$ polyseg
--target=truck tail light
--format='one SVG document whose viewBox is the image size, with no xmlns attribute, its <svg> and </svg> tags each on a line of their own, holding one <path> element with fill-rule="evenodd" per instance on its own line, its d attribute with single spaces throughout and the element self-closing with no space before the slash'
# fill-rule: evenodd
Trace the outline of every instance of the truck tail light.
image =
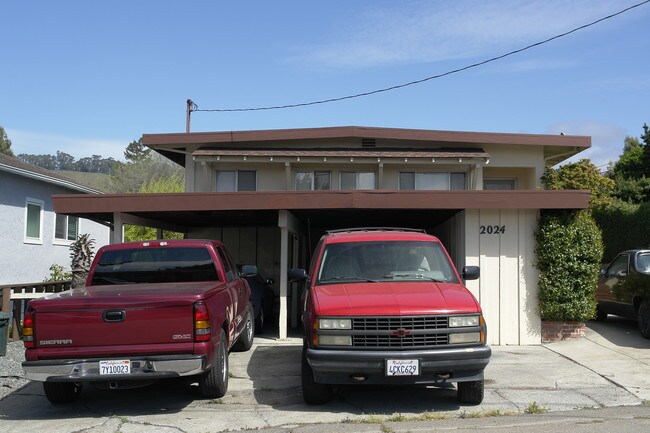
<svg viewBox="0 0 650 433">
<path fill-rule="evenodd" d="M 204 302 L 198 302 L 194 304 L 194 328 L 195 340 L 196 342 L 209 341 L 211 338 L 211 333 L 210 320 L 208 310 Z"/>
<path fill-rule="evenodd" d="M 25 348 L 31 348 L 35 347 L 34 342 L 34 311 L 29 305 L 25 312 L 23 320 L 23 341 Z"/>
</svg>

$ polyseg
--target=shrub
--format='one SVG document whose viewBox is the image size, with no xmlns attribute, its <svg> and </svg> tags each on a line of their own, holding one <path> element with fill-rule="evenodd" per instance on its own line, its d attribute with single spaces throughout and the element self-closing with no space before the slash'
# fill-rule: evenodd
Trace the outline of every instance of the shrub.
<svg viewBox="0 0 650 433">
<path fill-rule="evenodd" d="M 539 298 L 541 320 L 564 321 L 585 321 L 594 317 L 596 304 L 595 292 L 603 251 L 602 234 L 588 210 L 578 211 L 542 211 L 536 238 L 537 244 L 536 248 L 537 258 L 536 266 L 539 270 Z"/>
<path fill-rule="evenodd" d="M 650 202 L 638 204 L 633 204 L 618 200 L 614 200 L 611 204 L 594 210 L 593 215 L 603 234 L 603 240 L 605 245 L 604 258 L 604 262 L 610 262 L 620 252 L 624 250 L 631 249 L 650 248 Z"/>
</svg>

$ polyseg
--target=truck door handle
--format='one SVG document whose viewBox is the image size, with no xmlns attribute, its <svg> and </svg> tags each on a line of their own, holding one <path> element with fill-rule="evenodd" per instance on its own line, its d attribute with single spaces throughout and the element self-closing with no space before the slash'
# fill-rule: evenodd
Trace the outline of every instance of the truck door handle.
<svg viewBox="0 0 650 433">
<path fill-rule="evenodd" d="M 103 313 L 103 320 L 106 322 L 121 322 L 125 320 L 126 316 L 126 312 L 123 310 L 105 310 Z"/>
</svg>

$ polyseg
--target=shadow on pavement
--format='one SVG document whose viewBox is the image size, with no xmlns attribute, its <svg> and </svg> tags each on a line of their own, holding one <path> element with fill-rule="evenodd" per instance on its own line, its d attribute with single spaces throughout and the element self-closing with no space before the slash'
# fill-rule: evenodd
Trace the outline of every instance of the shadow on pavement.
<svg viewBox="0 0 650 433">
<path fill-rule="evenodd" d="M 630 320 L 622 317 L 609 315 L 605 321 L 591 321 L 587 323 L 587 327 L 595 331 L 602 337 L 614 344 L 621 347 L 626 347 L 640 349 L 650 348 L 650 340 L 643 338 L 641 335 L 636 321 Z"/>
<path fill-rule="evenodd" d="M 448 411 L 460 409 L 456 399 L 456 389 L 452 386 L 446 389 L 417 387 L 343 386 L 337 388 L 333 400 L 323 405 L 308 405 L 303 402 L 300 380 L 300 361 L 302 346 L 256 346 L 247 367 L 247 373 L 253 383 L 253 395 L 257 404 L 267 405 L 277 409 L 286 409 L 290 406 L 291 410 L 308 412 L 321 411 L 333 413 L 346 412 L 353 414 L 366 414 L 389 415 L 397 413 L 407 413 L 431 411 Z"/>
<path fill-rule="evenodd" d="M 193 386 L 187 379 L 172 379 L 160 381 L 145 387 L 131 389 L 113 390 L 96 389 L 89 385 L 85 385 L 78 400 L 71 404 L 53 405 L 45 398 L 41 383 L 32 382 L 0 401 L 0 419 L 11 420 L 35 420 L 116 417 L 136 415 L 147 415 L 165 413 L 176 413 L 181 411 L 196 399 L 200 397 L 197 386 Z"/>
</svg>

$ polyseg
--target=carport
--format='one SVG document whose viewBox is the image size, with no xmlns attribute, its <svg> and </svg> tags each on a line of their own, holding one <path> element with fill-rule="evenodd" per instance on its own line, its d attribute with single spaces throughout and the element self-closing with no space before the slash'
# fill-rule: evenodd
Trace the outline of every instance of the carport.
<svg viewBox="0 0 650 433">
<path fill-rule="evenodd" d="M 299 288 L 288 283 L 287 272 L 290 267 L 306 267 L 313 248 L 325 230 L 349 227 L 408 227 L 423 228 L 442 239 L 458 267 L 468 264 L 485 266 L 480 239 L 477 226 L 496 217 L 501 222 L 511 221 L 516 238 L 514 242 L 515 255 L 519 254 L 520 266 L 529 272 L 532 265 L 530 240 L 522 241 L 525 232 L 521 226 L 535 224 L 539 209 L 565 209 L 586 208 L 588 201 L 589 191 L 552 191 L 530 190 L 489 191 L 479 190 L 448 191 L 338 190 L 334 191 L 280 191 L 221 193 L 211 192 L 150 194 L 54 195 L 53 200 L 56 213 L 78 216 L 105 223 L 112 228 L 112 242 L 122 242 L 122 224 L 133 224 L 178 231 L 191 238 L 219 238 L 236 252 L 236 261 L 248 263 L 264 260 L 277 263 L 272 274 L 279 282 L 279 324 L 277 332 L 280 339 L 287 337 L 289 327 L 298 326 Z M 480 301 L 482 296 L 489 308 L 488 281 L 468 285 Z M 516 329 L 530 327 L 536 318 L 532 308 L 522 316 Z M 537 291 L 520 293 L 518 283 L 516 296 L 531 298 Z M 497 250 L 494 254 L 498 264 L 499 256 L 504 255 Z M 519 298 L 512 308 L 521 309 Z M 505 312 L 504 306 L 499 305 L 497 311 Z M 473 239 L 466 239 L 468 231 Z"/>
</svg>

